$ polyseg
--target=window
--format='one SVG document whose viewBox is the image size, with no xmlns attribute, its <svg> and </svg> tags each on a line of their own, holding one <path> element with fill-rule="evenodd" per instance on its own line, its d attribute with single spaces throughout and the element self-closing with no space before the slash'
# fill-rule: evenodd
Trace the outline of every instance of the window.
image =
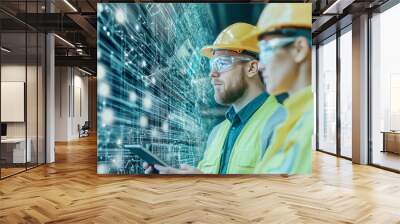
<svg viewBox="0 0 400 224">
<path fill-rule="evenodd" d="M 340 122 L 341 120 L 340 129 L 340 148 L 341 156 L 352 158 L 352 38 L 351 25 L 348 30 L 343 31 L 343 33 L 340 37 Z"/>
<path fill-rule="evenodd" d="M 398 52 L 400 52 L 400 46 L 398 41 L 400 38 L 400 33 L 392 27 L 397 27 L 397 24 L 400 19 L 400 5 L 397 5 L 379 14 L 375 14 L 371 19 L 371 42 L 371 61 L 371 102 L 371 123 L 372 151 L 372 163 L 376 165 L 387 167 L 393 169 L 400 170 L 400 131 L 400 102 L 398 98 L 400 95 L 400 64 L 398 58 Z"/>
<path fill-rule="evenodd" d="M 319 46 L 318 51 L 318 99 L 318 147 L 320 150 L 332 153 L 336 153 L 336 75 L 337 77 L 336 69 L 336 40 L 334 36 Z"/>
</svg>

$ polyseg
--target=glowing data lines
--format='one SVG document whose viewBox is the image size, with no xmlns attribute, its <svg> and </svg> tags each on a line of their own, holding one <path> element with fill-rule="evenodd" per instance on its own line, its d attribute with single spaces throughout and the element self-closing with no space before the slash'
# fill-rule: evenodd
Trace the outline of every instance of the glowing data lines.
<svg viewBox="0 0 400 224">
<path fill-rule="evenodd" d="M 99 83 L 98 92 L 99 95 L 101 96 L 108 97 L 110 94 L 110 88 L 108 84 L 101 82 L 103 83 Z"/>
<path fill-rule="evenodd" d="M 162 131 L 164 132 L 168 132 L 169 130 L 169 125 L 167 121 L 164 121 L 162 125 Z"/>
<path fill-rule="evenodd" d="M 115 13 L 115 17 L 117 22 L 121 24 L 125 22 L 126 18 L 126 17 L 125 13 L 123 9 L 117 9 Z"/>
<path fill-rule="evenodd" d="M 97 3 L 97 9 L 98 13 L 104 12 L 103 11 L 103 4 L 99 3 L 98 5 Z"/>
<path fill-rule="evenodd" d="M 143 105 L 144 109 L 148 110 L 151 109 L 153 103 L 152 101 L 152 97 L 150 93 L 146 92 L 145 95 L 145 97 L 143 99 Z"/>
<path fill-rule="evenodd" d="M 207 136 L 209 131 L 216 121 L 202 117 L 202 109 L 212 106 L 212 94 L 206 104 L 199 106 L 203 98 L 209 97 L 204 92 L 209 93 L 209 87 L 201 90 L 196 88 L 204 88 L 200 81 L 196 83 L 193 79 L 210 81 L 207 75 L 209 70 L 207 61 L 200 56 L 198 51 L 204 46 L 213 42 L 215 38 L 215 26 L 213 16 L 207 4 L 121 4 L 111 3 L 102 5 L 102 12 L 98 14 L 98 50 L 101 54 L 98 58 L 98 112 L 99 116 L 98 147 L 99 172 L 132 174 L 137 173 L 143 173 L 140 159 L 128 150 L 124 150 L 123 145 L 128 144 L 153 145 L 152 152 L 173 166 L 178 168 L 181 161 L 195 166 L 202 157 Z M 121 160 L 123 165 L 117 166 Z"/>
<path fill-rule="evenodd" d="M 97 173 L 100 174 L 109 174 L 109 169 L 108 165 L 104 164 L 98 164 L 97 167 Z"/>
<path fill-rule="evenodd" d="M 138 98 L 137 94 L 133 91 L 132 91 L 130 92 L 129 93 L 129 101 L 132 103 L 136 103 L 136 102 Z"/>
<path fill-rule="evenodd" d="M 148 118 L 145 116 L 141 116 L 139 120 L 139 126 L 143 128 L 146 128 L 148 125 Z"/>
<path fill-rule="evenodd" d="M 145 60 L 144 59 L 141 63 L 142 68 L 143 67 L 146 67 L 147 64 Z"/>
<path fill-rule="evenodd" d="M 156 80 L 155 77 L 151 77 L 151 82 L 154 86 L 156 84 Z"/>
<path fill-rule="evenodd" d="M 156 138 L 159 137 L 159 131 L 155 129 L 154 128 L 151 132 L 151 136 L 152 138 Z"/>
<path fill-rule="evenodd" d="M 122 167 L 124 162 L 121 155 L 119 155 L 115 156 L 112 160 L 112 163 L 115 168 L 120 168 Z"/>
<path fill-rule="evenodd" d="M 102 123 L 106 125 L 111 125 L 114 121 L 114 114 L 113 110 L 109 108 L 105 108 L 103 111 L 101 117 L 102 115 Z"/>
<path fill-rule="evenodd" d="M 106 70 L 102 64 L 98 63 L 97 68 L 97 80 L 101 80 L 105 77 L 106 73 Z M 99 49 L 98 51 L 100 51 Z"/>
<path fill-rule="evenodd" d="M 122 145 L 122 139 L 117 139 L 116 144 L 120 146 Z"/>
</svg>

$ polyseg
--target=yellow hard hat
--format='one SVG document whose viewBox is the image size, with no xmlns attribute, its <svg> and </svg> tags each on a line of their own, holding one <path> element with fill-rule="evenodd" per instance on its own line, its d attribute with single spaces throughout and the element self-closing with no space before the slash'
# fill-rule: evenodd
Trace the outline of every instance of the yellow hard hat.
<svg viewBox="0 0 400 224">
<path fill-rule="evenodd" d="M 257 37 L 244 39 L 248 34 L 254 32 L 256 29 L 256 27 L 250 24 L 244 23 L 234 23 L 226 28 L 219 34 L 217 38 L 212 45 L 206 46 L 201 49 L 201 55 L 210 58 L 213 56 L 215 50 L 231 50 L 235 51 L 239 53 L 244 53 L 242 52 L 247 51 L 250 53 L 257 55 L 259 51 L 257 43 Z"/>
<path fill-rule="evenodd" d="M 271 32 L 278 30 L 289 28 L 300 28 L 311 29 L 312 23 L 312 3 L 269 3 L 264 9 L 258 21 L 257 26 L 257 30 L 251 34 L 250 34 L 248 38 L 251 39 L 255 37 L 258 38 L 261 34 Z"/>
</svg>

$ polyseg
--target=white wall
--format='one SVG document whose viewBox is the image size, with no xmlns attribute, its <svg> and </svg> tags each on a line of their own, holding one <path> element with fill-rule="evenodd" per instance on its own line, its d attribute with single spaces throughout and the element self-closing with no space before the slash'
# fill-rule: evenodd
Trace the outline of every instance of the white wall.
<svg viewBox="0 0 400 224">
<path fill-rule="evenodd" d="M 368 160 L 368 86 L 368 40 L 367 36 L 368 32 L 368 15 L 365 14 L 353 19 L 352 28 L 352 103 L 352 162 L 360 164 L 367 164 Z"/>
<path fill-rule="evenodd" d="M 68 110 L 68 99 L 69 101 L 68 91 L 70 80 L 69 76 L 67 75 L 69 70 L 67 67 L 56 67 L 55 70 L 55 141 L 64 141 L 68 140 L 68 115 L 69 117 Z"/>
<path fill-rule="evenodd" d="M 314 44 L 312 47 L 312 86 L 314 101 L 314 131 L 312 139 L 312 144 L 313 150 L 315 150 L 317 149 L 316 142 L 316 116 L 317 118 L 316 109 L 316 91 L 316 84 L 317 86 L 316 79 L 317 72 L 316 69 L 316 62 L 317 64 L 316 57 L 317 56 L 316 54 L 317 52 L 316 47 Z"/>
<path fill-rule="evenodd" d="M 45 79 L 46 85 L 46 128 L 46 163 L 50 163 L 55 162 L 55 39 L 54 34 L 48 33 L 46 36 L 46 75 Z M 46 7 L 50 12 L 54 12 L 54 6 L 51 1 L 46 1 Z"/>
<path fill-rule="evenodd" d="M 31 132 L 29 131 L 32 126 L 32 130 L 35 130 L 35 137 L 36 135 L 36 122 L 37 118 L 36 109 L 37 105 L 36 80 L 33 76 L 37 77 L 36 76 L 36 67 L 27 65 L 27 69 L 25 65 L 14 64 L 6 64 L 1 66 L 1 81 L 5 82 L 10 81 L 26 82 L 25 78 L 26 74 L 26 69 L 28 73 L 27 102 L 28 137 Z M 8 137 L 25 137 L 25 122 L 7 122 L 7 132 Z M 3 110 L 7 110 L 7 108 L 0 108 Z"/>
<path fill-rule="evenodd" d="M 77 126 L 79 125 L 77 124 L 83 125 L 85 121 L 88 121 L 88 78 L 80 75 L 76 75 L 76 73 L 75 72 L 74 79 L 74 83 L 73 83 L 75 87 L 74 90 L 74 108 L 72 108 L 72 113 L 73 117 L 72 122 L 72 126 L 71 135 L 75 137 L 75 139 L 79 135 Z"/>
<path fill-rule="evenodd" d="M 1 68 L 1 81 L 16 81 L 25 82 L 26 69 L 25 65 L 11 64 L 9 65 L 2 65 Z M 10 122 L 12 123 L 7 123 L 7 137 L 25 137 L 25 123 L 23 122 Z M 5 110 L 8 108 L 1 108 L 1 110 Z"/>
<path fill-rule="evenodd" d="M 78 128 L 78 124 L 83 125 L 88 119 L 88 78 L 77 69 L 70 67 L 56 67 L 56 80 L 55 87 L 56 85 L 55 98 L 55 141 L 67 141 L 79 138 Z"/>
</svg>

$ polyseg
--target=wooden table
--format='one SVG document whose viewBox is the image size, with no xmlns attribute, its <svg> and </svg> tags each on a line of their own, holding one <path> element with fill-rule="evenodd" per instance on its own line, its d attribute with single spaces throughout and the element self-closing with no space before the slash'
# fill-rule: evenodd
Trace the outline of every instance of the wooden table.
<svg viewBox="0 0 400 224">
<path fill-rule="evenodd" d="M 381 152 L 390 152 L 398 154 L 400 154 L 400 131 L 384 131 L 380 133 L 383 133 L 383 151 Z"/>
</svg>

